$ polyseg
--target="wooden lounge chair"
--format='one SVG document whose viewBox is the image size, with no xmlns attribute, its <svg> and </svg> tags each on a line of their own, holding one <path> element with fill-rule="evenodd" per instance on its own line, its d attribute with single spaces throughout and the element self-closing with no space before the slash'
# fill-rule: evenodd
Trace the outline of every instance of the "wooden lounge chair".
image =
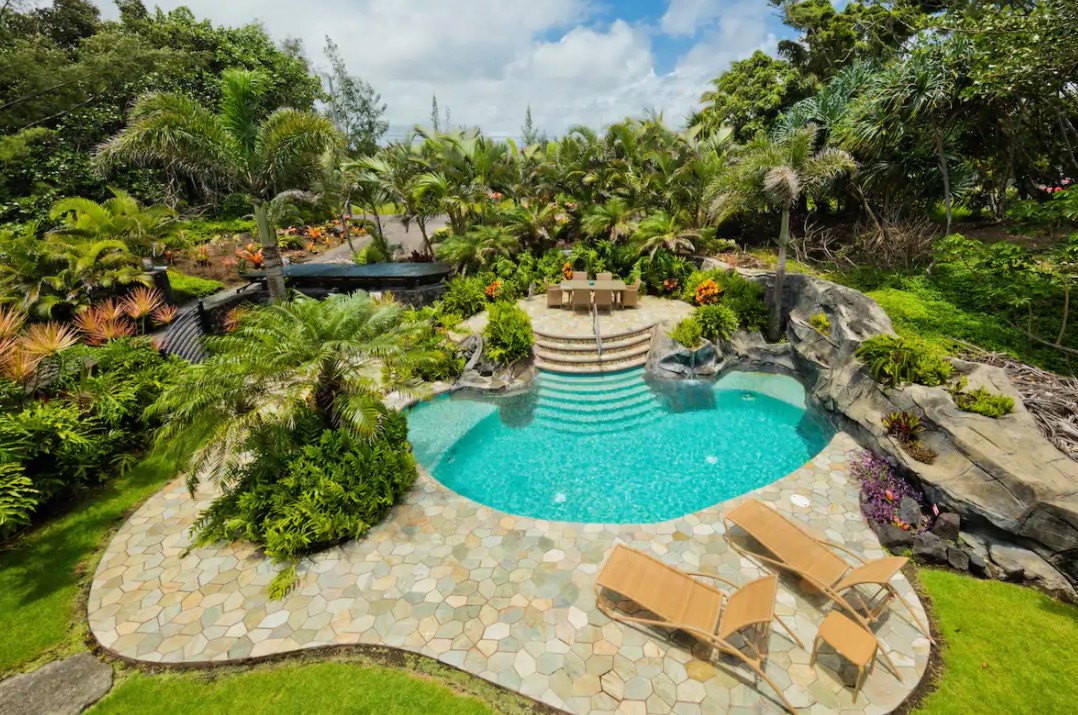
<svg viewBox="0 0 1078 715">
<path fill-rule="evenodd" d="M 564 301 L 564 291 L 559 287 L 547 287 L 547 308 L 562 308 Z"/>
<path fill-rule="evenodd" d="M 574 289 L 572 292 L 571 305 L 574 311 L 580 308 L 590 309 L 591 303 L 591 290 Z"/>
<path fill-rule="evenodd" d="M 868 562 L 844 547 L 816 535 L 802 525 L 788 519 L 758 500 L 749 499 L 724 515 L 727 540 L 734 549 L 758 560 L 798 575 L 812 588 L 822 593 L 866 628 L 886 611 L 891 601 L 896 598 L 905 606 L 915 624 L 931 641 L 932 637 L 927 626 L 920 621 L 909 602 L 895 588 L 890 581 L 909 560 L 903 557 L 887 557 Z M 753 551 L 736 541 L 731 534 L 731 526 L 741 528 L 768 553 Z M 863 586 L 875 588 L 877 592 L 866 598 L 858 589 Z M 858 565 L 851 565 L 835 551 L 842 552 L 856 561 Z M 901 678 L 889 657 L 883 653 L 893 672 Z M 848 597 L 856 596 L 861 608 L 857 609 Z"/>
<path fill-rule="evenodd" d="M 608 312 L 612 312 L 613 300 L 613 291 L 608 289 L 600 289 L 594 291 L 593 301 L 597 309 L 601 309 L 605 308 Z"/>
<path fill-rule="evenodd" d="M 587 280 L 587 271 L 573 271 L 572 276 L 572 280 Z"/>
<path fill-rule="evenodd" d="M 758 579 L 740 588 L 731 582 L 713 575 L 679 570 L 652 556 L 620 544 L 615 547 L 595 581 L 596 604 L 602 612 L 616 621 L 683 631 L 716 650 L 737 658 L 768 683 L 791 712 L 797 712 L 763 669 L 773 621 L 777 621 L 800 647 L 805 647 L 792 631 L 774 612 L 777 593 L 777 577 L 773 575 Z M 609 597 L 608 593 L 615 593 L 642 609 L 633 616 L 617 612 L 618 603 Z M 736 590 L 728 594 L 693 577 L 711 579 L 733 586 Z M 740 649 L 729 641 L 736 634 L 744 645 Z"/>
<path fill-rule="evenodd" d="M 600 281 L 604 280 L 608 281 L 613 280 L 613 274 L 609 272 L 602 272 L 596 274 L 596 280 Z"/>
</svg>

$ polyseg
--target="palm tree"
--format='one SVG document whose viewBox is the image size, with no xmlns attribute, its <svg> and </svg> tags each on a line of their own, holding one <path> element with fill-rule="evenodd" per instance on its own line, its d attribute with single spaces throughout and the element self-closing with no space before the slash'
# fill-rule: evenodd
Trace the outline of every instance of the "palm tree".
<svg viewBox="0 0 1078 715">
<path fill-rule="evenodd" d="M 41 277 L 41 284 L 49 290 L 38 295 L 34 308 L 39 315 L 52 317 L 59 307 L 72 315 L 90 306 L 99 291 L 109 292 L 118 286 L 139 283 L 150 285 L 150 280 L 124 242 L 117 239 L 83 239 L 53 235 L 42 244 L 43 255 L 52 267 L 50 274 Z"/>
<path fill-rule="evenodd" d="M 222 73 L 222 100 L 216 114 L 191 97 L 173 93 L 149 93 L 135 101 L 127 128 L 99 147 L 94 158 L 99 171 L 106 172 L 122 162 L 161 167 L 188 176 L 208 193 L 243 193 L 250 198 L 265 259 L 266 278 L 271 298 L 282 299 L 286 296 L 275 229 L 271 225 L 268 212 L 270 203 L 279 193 L 308 187 L 319 174 L 322 153 L 341 138 L 329 119 L 312 112 L 281 107 L 265 116 L 261 108 L 269 83 L 263 73 L 232 69 Z"/>
<path fill-rule="evenodd" d="M 378 300 L 361 291 L 350 295 L 332 295 L 321 301 L 302 297 L 254 310 L 242 317 L 233 333 L 207 339 L 210 358 L 186 371 L 149 409 L 149 413 L 165 419 L 157 444 L 174 451 L 191 474 L 192 486 L 203 476 L 219 480 L 244 459 L 242 443 L 251 430 L 269 426 L 287 427 L 311 412 L 327 427 L 346 429 L 365 436 L 377 433 L 386 407 L 381 399 L 391 391 L 414 390 L 419 383 L 395 376 L 413 374 L 412 369 L 435 363 L 439 353 L 419 346 L 429 326 L 410 321 L 407 309 L 391 300 Z"/>
<path fill-rule="evenodd" d="M 119 239 L 136 255 L 149 257 L 155 243 L 163 244 L 179 235 L 180 229 L 174 209 L 161 205 L 144 208 L 126 191 L 110 188 L 113 197 L 101 203 L 84 198 L 69 198 L 60 200 L 52 208 L 49 216 L 53 219 L 65 218 L 65 223 L 53 231 L 53 234 L 89 240 Z"/>
<path fill-rule="evenodd" d="M 537 252 L 541 252 L 556 242 L 558 209 L 555 204 L 525 200 L 519 205 L 504 212 L 500 218 L 504 228 L 525 246 Z"/>
<path fill-rule="evenodd" d="M 604 203 L 594 205 L 584 217 L 581 223 L 581 227 L 585 233 L 590 236 L 607 239 L 615 243 L 622 239 L 628 239 L 637 228 L 636 213 L 626 200 L 616 197 Z"/>
<path fill-rule="evenodd" d="M 500 226 L 486 225 L 478 225 L 462 235 L 451 235 L 438 245 L 436 251 L 438 258 L 452 263 L 460 268 L 462 275 L 466 274 L 469 266 L 476 265 L 485 266 L 490 264 L 494 258 L 501 257 L 509 258 L 520 248 L 517 239 Z"/>
<path fill-rule="evenodd" d="M 840 123 L 843 140 L 856 151 L 878 152 L 885 146 L 896 147 L 905 137 L 913 137 L 921 147 L 934 153 L 940 172 L 946 219 L 946 234 L 950 235 L 953 221 L 951 174 L 946 144 L 952 123 L 961 112 L 960 83 L 962 60 L 967 44 L 964 38 L 957 37 L 943 46 L 927 45 L 917 48 L 903 59 L 890 63 L 869 78 L 865 92 L 852 103 L 847 114 Z"/>
<path fill-rule="evenodd" d="M 816 194 L 840 176 L 855 171 L 856 163 L 850 154 L 841 149 L 827 148 L 815 151 L 816 127 L 811 126 L 793 131 L 783 138 L 773 140 L 762 132 L 746 146 L 729 170 L 718 173 L 708 190 L 713 197 L 712 214 L 719 222 L 739 212 L 757 211 L 764 212 L 777 209 L 781 211 L 781 226 L 778 241 L 778 263 L 771 298 L 769 329 L 770 340 L 778 340 L 781 326 L 782 291 L 785 272 L 791 210 L 802 197 Z"/>
<path fill-rule="evenodd" d="M 641 255 L 647 254 L 653 259 L 658 251 L 664 248 L 677 256 L 691 253 L 695 248 L 695 240 L 700 236 L 700 231 L 683 227 L 676 218 L 664 212 L 657 212 L 643 219 L 639 225 L 639 229 L 635 235 L 636 248 Z"/>
</svg>

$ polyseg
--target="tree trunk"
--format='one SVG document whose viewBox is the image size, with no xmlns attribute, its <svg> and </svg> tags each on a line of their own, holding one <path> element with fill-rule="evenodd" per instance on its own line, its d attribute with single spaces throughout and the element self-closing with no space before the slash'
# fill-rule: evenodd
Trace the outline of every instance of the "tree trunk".
<svg viewBox="0 0 1078 715">
<path fill-rule="evenodd" d="M 950 235 L 952 226 L 952 217 L 951 194 L 949 172 L 944 146 L 943 134 L 939 128 L 935 126 L 934 133 L 939 165 L 941 170 L 943 182 L 946 220 L 946 235 Z"/>
<path fill-rule="evenodd" d="M 1064 279 L 1064 300 L 1062 320 L 1062 324 L 1056 340 L 1056 346 L 1061 346 L 1064 337 L 1066 332 L 1069 314 L 1070 302 L 1070 279 Z"/>
<path fill-rule="evenodd" d="M 351 215 L 351 209 L 350 202 L 346 201 L 345 200 L 340 218 L 341 222 L 342 230 L 351 252 L 354 256 L 356 252 L 352 239 L 347 217 Z"/>
<path fill-rule="evenodd" d="M 784 279 L 786 268 L 786 252 L 789 239 L 790 206 L 783 206 L 780 234 L 778 242 L 778 260 L 771 299 L 771 307 L 769 319 L 768 338 L 771 342 L 777 342 L 781 336 L 782 301 Z"/>
<path fill-rule="evenodd" d="M 427 233 L 425 224 L 427 220 L 417 217 L 416 222 L 419 228 L 422 238 L 427 256 L 432 259 L 434 258 L 434 250 Z"/>
<path fill-rule="evenodd" d="M 282 264 L 275 230 L 271 226 L 268 214 L 268 207 L 263 201 L 255 201 L 254 206 L 254 212 L 259 239 L 263 255 L 263 266 L 270 298 L 276 301 L 283 301 L 288 297 L 284 282 L 282 270 Z"/>
</svg>

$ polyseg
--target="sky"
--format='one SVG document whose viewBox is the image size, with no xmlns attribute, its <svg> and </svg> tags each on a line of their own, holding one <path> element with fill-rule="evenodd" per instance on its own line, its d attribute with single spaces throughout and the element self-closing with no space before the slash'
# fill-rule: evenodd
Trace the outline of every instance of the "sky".
<svg viewBox="0 0 1078 715">
<path fill-rule="evenodd" d="M 577 124 L 599 127 L 648 110 L 661 111 L 668 124 L 680 126 L 712 78 L 759 48 L 772 53 L 779 38 L 789 35 L 768 0 L 300 0 L 144 0 L 168 10 L 181 5 L 218 24 L 239 25 L 258 19 L 276 40 L 299 37 L 314 68 L 324 70 L 327 64 L 322 52 L 327 34 L 338 44 L 351 72 L 370 82 L 386 104 L 391 140 L 417 124 L 430 125 L 432 95 L 443 110 L 450 109 L 452 125 L 477 126 L 494 137 L 519 137 L 526 110 L 530 105 L 536 128 L 554 136 Z M 107 19 L 118 15 L 110 0 L 96 0 Z"/>
</svg>

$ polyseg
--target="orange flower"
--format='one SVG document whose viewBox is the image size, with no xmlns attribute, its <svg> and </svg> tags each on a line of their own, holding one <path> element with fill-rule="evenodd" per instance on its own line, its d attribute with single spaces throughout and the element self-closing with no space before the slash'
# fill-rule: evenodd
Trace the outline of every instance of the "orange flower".
<svg viewBox="0 0 1078 715">
<path fill-rule="evenodd" d="M 572 266 L 570 262 L 565 262 L 563 268 L 563 272 L 562 270 L 563 275 L 567 280 L 572 278 L 573 274 Z"/>
<path fill-rule="evenodd" d="M 485 290 L 486 295 L 491 299 L 495 298 L 502 285 L 501 281 L 495 280 L 487 286 Z"/>
</svg>

